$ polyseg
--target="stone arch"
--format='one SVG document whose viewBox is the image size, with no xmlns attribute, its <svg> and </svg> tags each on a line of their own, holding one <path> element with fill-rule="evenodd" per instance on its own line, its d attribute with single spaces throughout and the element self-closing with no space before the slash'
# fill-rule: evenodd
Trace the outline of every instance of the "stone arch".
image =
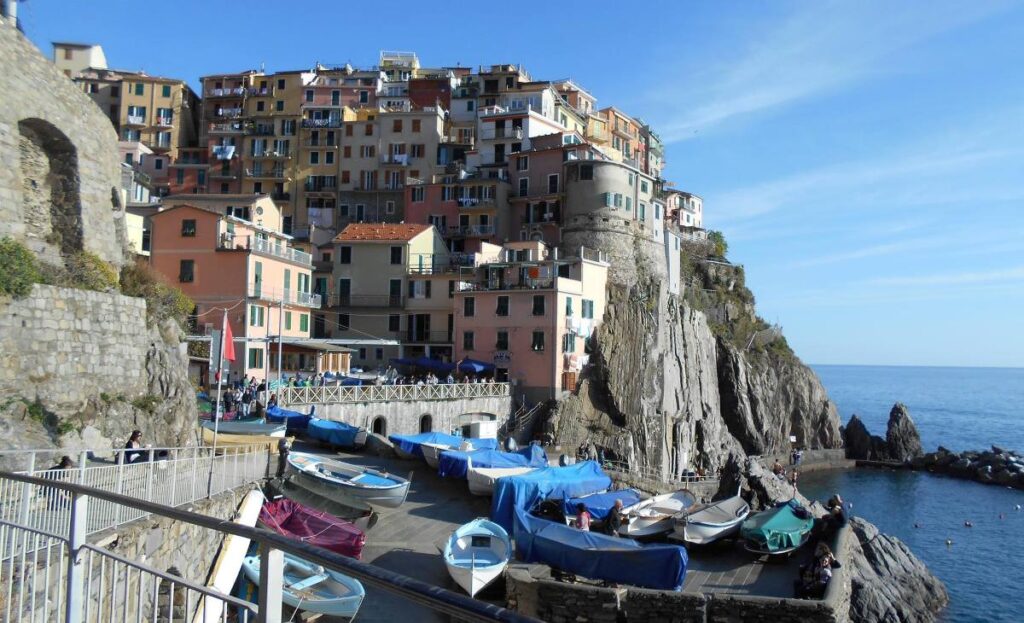
<svg viewBox="0 0 1024 623">
<path fill-rule="evenodd" d="M 67 256 L 83 249 L 83 231 L 79 168 L 76 148 L 70 139 L 53 124 L 38 118 L 27 118 L 18 121 L 19 139 L 20 173 L 22 184 L 22 209 L 27 237 L 41 249 Z"/>
<path fill-rule="evenodd" d="M 422 414 L 419 419 L 419 432 L 424 433 L 433 432 L 433 425 L 432 416 L 429 414 Z"/>
<path fill-rule="evenodd" d="M 387 436 L 387 424 L 386 419 L 382 416 L 376 416 L 373 420 L 371 425 L 371 429 L 372 433 L 383 436 Z"/>
</svg>

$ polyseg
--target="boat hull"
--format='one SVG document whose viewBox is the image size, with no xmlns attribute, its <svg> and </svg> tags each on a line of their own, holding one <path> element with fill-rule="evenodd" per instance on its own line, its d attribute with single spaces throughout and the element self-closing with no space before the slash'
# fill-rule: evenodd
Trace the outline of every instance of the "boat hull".
<svg viewBox="0 0 1024 623">
<path fill-rule="evenodd" d="M 663 494 L 641 502 L 631 507 L 624 508 L 622 512 L 628 519 L 619 529 L 619 535 L 635 538 L 647 538 L 666 534 L 672 531 L 674 526 L 674 516 L 692 505 L 696 498 L 687 491 L 683 490 L 667 494 Z"/>
<path fill-rule="evenodd" d="M 296 453 L 289 456 L 289 472 L 291 482 L 323 498 L 354 508 L 368 510 L 395 509 L 403 504 L 408 494 L 410 482 L 404 479 L 395 479 L 395 486 L 381 487 L 367 487 L 323 477 L 314 469 L 303 468 L 296 465 L 296 459 L 301 459 L 304 455 Z M 348 465 L 340 462 L 315 460 L 314 463 L 332 467 L 342 467 L 384 478 L 394 478 L 373 470 Z"/>
<path fill-rule="evenodd" d="M 220 433 L 216 434 L 211 430 L 204 428 L 202 430 L 202 438 L 205 445 L 213 445 L 216 436 L 216 443 L 218 447 L 235 446 L 266 446 L 272 454 L 278 454 L 278 445 L 283 437 L 279 437 L 258 435 L 240 435 Z M 294 441 L 294 437 L 287 437 L 290 443 Z"/>
<path fill-rule="evenodd" d="M 676 516 L 671 538 L 695 545 L 705 545 L 738 533 L 743 522 L 749 516 L 749 506 L 738 497 L 730 498 Z"/>
<path fill-rule="evenodd" d="M 520 475 L 534 471 L 537 468 L 525 467 L 503 468 L 476 468 L 469 466 L 467 470 L 467 480 L 470 492 L 475 495 L 482 496 L 492 496 L 495 483 L 500 477 Z"/>
<path fill-rule="evenodd" d="M 366 592 L 358 581 L 335 571 L 319 567 L 289 554 L 285 554 L 285 569 L 284 588 L 282 592 L 282 602 L 294 608 L 314 613 L 347 618 L 351 619 L 357 615 Z M 288 587 L 303 579 L 317 575 L 327 575 L 324 587 L 314 593 L 308 589 L 292 590 Z M 248 556 L 242 566 L 245 576 L 259 587 L 260 577 L 260 562 L 258 556 Z M 328 596 L 333 590 L 340 594 L 334 597 Z"/>
<path fill-rule="evenodd" d="M 441 452 L 450 449 L 450 447 L 433 444 L 423 444 L 421 447 L 424 459 L 431 468 L 436 469 L 439 467 L 440 457 Z"/>
<path fill-rule="evenodd" d="M 287 427 L 285 423 L 242 422 L 230 421 L 221 421 L 216 428 L 219 435 L 227 434 L 245 436 L 267 436 L 281 438 L 285 436 Z M 205 421 L 200 424 L 204 429 L 213 432 L 215 428 L 214 422 Z"/>
<path fill-rule="evenodd" d="M 511 542 L 506 531 L 498 525 L 486 519 L 477 519 L 459 527 L 453 532 L 446 544 L 443 555 L 449 574 L 456 583 L 472 597 L 501 576 L 511 557 Z"/>
</svg>

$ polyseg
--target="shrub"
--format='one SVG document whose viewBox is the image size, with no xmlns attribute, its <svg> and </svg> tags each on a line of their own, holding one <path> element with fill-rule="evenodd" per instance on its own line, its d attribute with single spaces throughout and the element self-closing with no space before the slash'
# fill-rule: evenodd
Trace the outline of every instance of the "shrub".
<svg viewBox="0 0 1024 623">
<path fill-rule="evenodd" d="M 195 307 L 194 302 L 186 295 L 178 289 L 162 282 L 156 274 L 148 265 L 140 263 L 130 263 L 122 268 L 120 279 L 121 291 L 124 295 L 144 298 L 147 303 L 147 312 L 151 320 L 161 321 L 168 318 L 175 318 L 184 328 L 187 318 Z"/>
<path fill-rule="evenodd" d="M 17 298 L 26 296 L 31 292 L 32 284 L 42 282 L 42 277 L 38 264 L 32 252 L 23 244 L 8 237 L 0 238 L 0 293 Z"/>
<path fill-rule="evenodd" d="M 98 291 L 105 291 L 116 290 L 119 282 L 117 270 L 98 256 L 88 251 L 80 251 L 68 258 L 66 265 L 66 274 L 69 287 Z"/>
</svg>

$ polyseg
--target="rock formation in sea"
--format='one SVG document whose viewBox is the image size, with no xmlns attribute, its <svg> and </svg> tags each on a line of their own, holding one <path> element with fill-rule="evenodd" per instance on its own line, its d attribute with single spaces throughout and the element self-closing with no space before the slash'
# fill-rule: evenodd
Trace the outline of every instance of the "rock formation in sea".
<svg viewBox="0 0 1024 623">
<path fill-rule="evenodd" d="M 861 419 L 854 414 L 843 430 L 843 437 L 847 458 L 858 460 L 868 460 L 907 463 L 923 454 L 919 434 L 906 406 L 897 402 L 891 409 L 885 438 L 871 435 Z"/>
</svg>

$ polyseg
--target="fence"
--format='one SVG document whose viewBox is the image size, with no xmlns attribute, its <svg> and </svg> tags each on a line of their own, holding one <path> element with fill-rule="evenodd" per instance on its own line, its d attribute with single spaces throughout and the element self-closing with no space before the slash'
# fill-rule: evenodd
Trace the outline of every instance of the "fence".
<svg viewBox="0 0 1024 623">
<path fill-rule="evenodd" d="M 356 386 L 288 387 L 280 388 L 278 395 L 279 404 L 286 405 L 331 404 L 404 401 L 440 400 L 485 398 L 510 396 L 511 386 L 507 383 L 454 383 L 431 385 L 380 385 Z"/>
<path fill-rule="evenodd" d="M 80 455 L 78 467 L 67 469 L 49 469 L 42 460 L 51 450 L 3 453 L 9 463 L 13 454 L 27 465 L 24 474 L 56 482 L 71 483 L 97 490 L 129 496 L 135 499 L 173 507 L 189 503 L 258 481 L 270 475 L 271 457 L 267 446 L 220 447 L 216 454 L 208 447 L 149 449 L 143 451 L 143 460 L 125 461 L 126 450 L 116 451 L 112 462 L 90 462 L 86 453 Z M 34 496 L 29 488 L 5 480 L 0 482 L 0 521 L 25 527 L 43 534 L 55 534 L 73 518 L 70 500 L 58 493 L 47 497 Z M 98 500 L 92 504 L 82 526 L 88 536 L 144 517 L 146 513 Z M 23 548 L 33 546 L 36 541 L 7 544 L 5 556 L 24 555 L 32 552 Z M 46 542 L 37 545 L 45 548 Z"/>
<path fill-rule="evenodd" d="M 125 622 L 177 620 L 227 621 L 279 623 L 282 619 L 281 605 L 284 553 L 344 574 L 384 591 L 459 620 L 522 622 L 534 621 L 503 608 L 488 604 L 271 532 L 82 485 L 0 471 L 0 491 L 26 491 L 31 497 L 43 500 L 64 499 L 69 510 L 69 522 L 45 531 L 7 520 L 0 520 L 0 555 L 6 562 L 0 566 L 0 596 L 6 621 L 21 620 L 71 623 L 106 620 Z M 93 506 L 122 507 L 127 515 L 157 515 L 256 542 L 260 552 L 261 579 L 259 605 L 225 595 L 170 573 L 162 572 L 87 543 L 85 526 Z M 18 556 L 8 555 L 9 544 L 29 540 L 46 542 L 28 555 L 23 547 Z"/>
</svg>

